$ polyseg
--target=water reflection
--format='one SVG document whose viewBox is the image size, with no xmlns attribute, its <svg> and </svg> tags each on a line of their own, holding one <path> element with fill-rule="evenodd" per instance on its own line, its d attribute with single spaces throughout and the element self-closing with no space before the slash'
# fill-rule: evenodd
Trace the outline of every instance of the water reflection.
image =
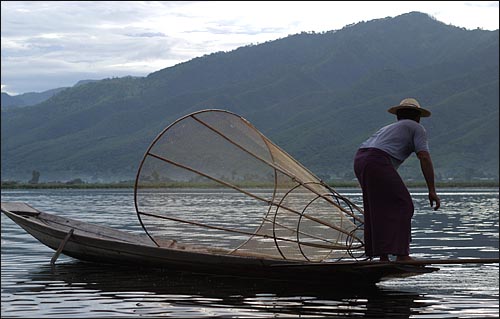
<svg viewBox="0 0 500 319">
<path fill-rule="evenodd" d="M 384 282 L 368 290 L 355 291 L 342 287 L 293 285 L 223 277 L 175 273 L 154 269 L 142 270 L 84 263 L 61 254 L 53 273 L 49 263 L 54 252 L 41 244 L 2 214 L 1 218 L 2 256 L 2 296 L 1 317 L 133 317 L 137 316 L 194 317 L 341 317 L 356 316 L 365 317 L 482 318 L 499 316 L 499 291 L 498 264 L 481 265 L 440 265 L 437 272 L 409 278 Z M 430 209 L 426 191 L 412 190 L 416 210 L 412 223 L 412 255 L 417 258 L 463 258 L 467 257 L 498 258 L 499 222 L 499 199 L 497 190 L 465 190 L 440 192 L 443 207 L 437 212 Z M 133 232 L 143 233 L 134 210 L 132 190 L 2 190 L 2 201 L 23 201 L 45 212 Z M 177 190 L 169 196 L 176 203 L 206 198 L 211 190 Z M 361 206 L 361 192 L 353 190 L 339 192 Z"/>
<path fill-rule="evenodd" d="M 118 268 L 114 266 L 103 266 L 81 262 L 58 264 L 54 269 L 47 265 L 41 267 L 35 272 L 13 285 L 2 287 L 3 294 L 12 296 L 7 300 L 2 300 L 2 309 L 12 314 L 37 314 L 37 316 L 52 316 L 74 314 L 92 316 L 142 315 L 188 317 L 260 317 L 284 315 L 288 317 L 339 316 L 349 316 L 356 315 L 372 317 L 393 314 L 403 318 L 419 312 L 418 308 L 427 307 L 428 302 L 423 296 L 413 293 L 375 287 L 358 290 L 351 290 L 347 287 L 336 287 L 312 285 L 296 285 L 281 281 L 259 281 L 239 278 L 165 271 L 160 269 L 146 269 Z M 33 306 L 33 297 L 40 308 Z M 50 306 L 57 303 L 58 307 Z"/>
</svg>

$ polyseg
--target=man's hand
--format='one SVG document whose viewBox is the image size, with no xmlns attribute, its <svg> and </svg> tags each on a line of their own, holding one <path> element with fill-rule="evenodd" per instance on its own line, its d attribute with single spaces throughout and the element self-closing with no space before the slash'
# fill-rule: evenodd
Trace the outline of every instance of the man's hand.
<svg viewBox="0 0 500 319">
<path fill-rule="evenodd" d="M 434 208 L 434 210 L 438 210 L 440 207 L 440 199 L 435 192 L 429 192 L 428 199 L 429 197 L 430 206 Z M 435 202 L 435 207 L 434 205 Z"/>
</svg>

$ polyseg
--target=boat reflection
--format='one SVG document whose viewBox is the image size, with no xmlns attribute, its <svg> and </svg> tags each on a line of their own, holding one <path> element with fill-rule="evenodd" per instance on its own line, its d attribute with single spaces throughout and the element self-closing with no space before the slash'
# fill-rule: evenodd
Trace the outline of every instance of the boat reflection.
<svg viewBox="0 0 500 319">
<path fill-rule="evenodd" d="M 361 289 L 337 288 L 322 285 L 292 284 L 283 281 L 261 280 L 167 271 L 162 269 L 118 267 L 76 261 L 74 262 L 43 266 L 22 281 L 4 288 L 3 294 L 20 295 L 36 295 L 38 304 L 64 303 L 64 298 L 71 298 L 70 303 L 78 300 L 78 305 L 92 304 L 91 312 L 96 312 L 100 317 L 104 312 L 124 315 L 133 313 L 143 315 L 166 316 L 179 315 L 184 308 L 188 317 L 212 317 L 279 316 L 283 315 L 295 317 L 334 317 L 355 316 L 378 317 L 397 316 L 404 319 L 419 313 L 419 308 L 429 306 L 422 296 L 414 293 L 392 290 L 375 286 Z"/>
</svg>

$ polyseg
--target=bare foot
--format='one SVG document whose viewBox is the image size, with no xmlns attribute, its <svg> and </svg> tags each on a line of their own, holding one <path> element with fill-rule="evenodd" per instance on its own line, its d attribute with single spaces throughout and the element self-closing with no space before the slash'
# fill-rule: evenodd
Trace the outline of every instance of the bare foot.
<svg viewBox="0 0 500 319">
<path fill-rule="evenodd" d="M 416 260 L 414 259 L 408 255 L 404 256 L 402 255 L 398 255 L 396 259 L 396 261 L 411 261 Z"/>
<path fill-rule="evenodd" d="M 381 255 L 380 257 L 380 261 L 383 262 L 388 262 L 390 261 L 388 257 L 388 255 Z"/>
</svg>

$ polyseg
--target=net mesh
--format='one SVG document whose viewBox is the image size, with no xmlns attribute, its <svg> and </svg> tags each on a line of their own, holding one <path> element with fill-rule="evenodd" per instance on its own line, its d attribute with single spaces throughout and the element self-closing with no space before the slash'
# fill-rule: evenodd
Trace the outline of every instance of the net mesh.
<svg viewBox="0 0 500 319">
<path fill-rule="evenodd" d="M 245 119 L 231 112 L 220 110 L 202 110 L 188 115 L 176 121 L 161 132 L 153 142 L 144 157 L 138 170 L 135 188 L 135 206 L 140 221 L 145 231 L 158 246 L 183 245 L 192 249 L 211 249 L 220 253 L 261 256 L 292 260 L 322 261 L 326 259 L 354 258 L 363 254 L 362 211 L 319 179 L 296 160 L 269 140 Z"/>
</svg>

